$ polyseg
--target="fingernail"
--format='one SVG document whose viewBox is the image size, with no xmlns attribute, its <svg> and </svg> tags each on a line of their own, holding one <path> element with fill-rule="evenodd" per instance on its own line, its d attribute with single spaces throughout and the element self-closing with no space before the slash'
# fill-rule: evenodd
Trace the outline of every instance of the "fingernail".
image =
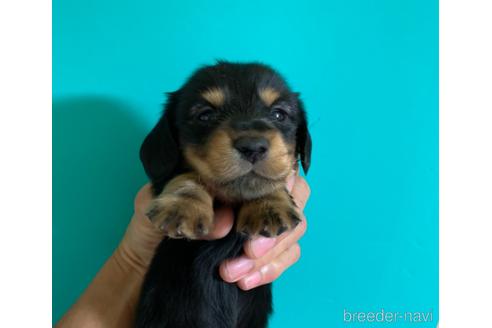
<svg viewBox="0 0 492 328">
<path fill-rule="evenodd" d="M 243 275 L 249 272 L 254 266 L 254 261 L 247 259 L 237 259 L 229 262 L 226 267 L 230 279 L 235 280 L 239 278 Z"/>
<path fill-rule="evenodd" d="M 266 254 L 274 245 L 277 239 L 273 238 L 269 238 L 260 236 L 251 242 L 251 251 L 253 255 L 257 258 L 258 258 Z"/>
<path fill-rule="evenodd" d="M 289 192 L 293 190 L 292 189 L 294 185 L 296 177 L 296 175 L 290 175 L 287 179 L 287 181 L 286 185 L 287 189 Z"/>
<path fill-rule="evenodd" d="M 244 278 L 243 283 L 244 281 L 244 286 L 248 289 L 255 287 L 261 282 L 262 276 L 260 272 L 258 270 L 250 275 Z"/>
</svg>

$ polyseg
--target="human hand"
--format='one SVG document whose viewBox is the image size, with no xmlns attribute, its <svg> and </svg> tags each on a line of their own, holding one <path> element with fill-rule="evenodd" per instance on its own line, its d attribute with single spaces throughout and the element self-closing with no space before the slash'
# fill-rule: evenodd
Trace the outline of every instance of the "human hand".
<svg viewBox="0 0 492 328">
<path fill-rule="evenodd" d="M 123 238 L 115 253 L 116 257 L 122 261 L 127 266 L 139 273 L 144 274 L 149 266 L 158 245 L 165 236 L 165 233 L 155 227 L 146 214 L 153 197 L 150 183 L 146 184 L 140 189 L 135 198 L 134 203 L 134 213 Z M 223 238 L 228 234 L 233 225 L 233 212 L 231 208 L 226 207 L 215 209 L 214 228 L 204 239 L 210 240 Z"/>
<path fill-rule="evenodd" d="M 287 231 L 276 237 L 270 238 L 260 236 L 252 240 L 247 241 L 244 246 L 244 255 L 237 258 L 224 261 L 221 265 L 219 271 L 221 276 L 224 281 L 232 283 L 237 283 L 238 287 L 244 290 L 248 290 L 271 282 L 278 278 L 282 273 L 299 259 L 300 255 L 300 248 L 298 241 L 304 234 L 307 227 L 305 218 L 302 212 L 310 195 L 310 190 L 308 185 L 304 179 L 296 175 L 292 175 L 288 178 L 287 187 L 300 211 L 301 222 L 291 231 Z"/>
<path fill-rule="evenodd" d="M 300 255 L 300 249 L 297 242 L 306 230 L 306 220 L 300 212 L 302 220 L 297 227 L 274 238 L 259 237 L 245 243 L 244 248 L 245 255 L 235 259 L 227 260 L 220 266 L 220 275 L 227 282 L 236 282 L 241 289 L 246 290 L 268 283 L 276 279 L 280 274 L 297 261 Z M 117 251 L 121 259 L 139 273 L 145 274 L 154 254 L 156 248 L 165 234 L 155 227 L 145 214 L 152 199 L 151 186 L 147 183 L 137 194 L 134 205 L 135 211 L 124 237 Z M 211 240 L 225 237 L 232 228 L 234 219 L 232 209 L 228 207 L 222 207 L 215 211 L 214 229 L 204 238 Z M 287 186 L 300 210 L 304 208 L 310 192 L 306 180 L 294 174 L 287 179 Z"/>
<path fill-rule="evenodd" d="M 109 258 L 77 301 L 65 314 L 55 326 L 60 327 L 129 327 L 134 320 L 143 278 L 154 255 L 155 249 L 164 237 L 164 233 L 157 229 L 145 214 L 152 199 L 151 187 L 148 183 L 138 193 L 135 199 L 134 214 L 123 238 L 113 255 Z M 303 214 L 299 213 L 302 219 L 297 227 L 274 238 L 259 237 L 246 242 L 244 246 L 244 255 L 237 258 L 226 260 L 220 265 L 220 274 L 224 281 L 237 284 L 240 289 L 247 290 L 271 282 L 290 266 L 297 261 L 300 255 L 300 249 L 297 242 L 306 230 L 306 223 Z M 214 228 L 205 239 L 218 239 L 226 236 L 233 227 L 234 218 L 232 208 L 225 207 L 215 210 Z M 309 188 L 305 180 L 293 174 L 287 181 L 287 187 L 290 191 L 301 212 L 309 196 Z M 110 307 L 112 311 L 105 311 Z"/>
</svg>

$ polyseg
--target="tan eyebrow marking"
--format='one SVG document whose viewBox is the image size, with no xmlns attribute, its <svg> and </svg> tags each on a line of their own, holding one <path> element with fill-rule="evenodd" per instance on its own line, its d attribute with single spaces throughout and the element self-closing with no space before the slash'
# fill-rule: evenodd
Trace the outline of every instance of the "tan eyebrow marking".
<svg viewBox="0 0 492 328">
<path fill-rule="evenodd" d="M 225 94 L 223 90 L 217 87 L 212 88 L 208 89 L 207 90 L 201 93 L 201 96 L 211 104 L 216 107 L 219 107 L 223 105 L 225 101 Z"/>
<path fill-rule="evenodd" d="M 270 87 L 267 87 L 259 91 L 259 93 L 260 97 L 264 103 L 268 106 L 270 106 L 280 97 L 280 93 L 274 89 Z"/>
</svg>

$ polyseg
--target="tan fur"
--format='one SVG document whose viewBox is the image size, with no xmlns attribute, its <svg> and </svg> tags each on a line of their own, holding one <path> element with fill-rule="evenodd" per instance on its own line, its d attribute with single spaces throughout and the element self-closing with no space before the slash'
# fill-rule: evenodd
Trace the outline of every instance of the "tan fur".
<svg viewBox="0 0 492 328">
<path fill-rule="evenodd" d="M 196 171 L 207 185 L 220 199 L 233 201 L 237 198 L 253 198 L 260 197 L 282 186 L 286 177 L 290 174 L 295 164 L 293 145 L 286 144 L 279 131 L 257 132 L 252 131 L 240 132 L 232 131 L 225 127 L 220 127 L 214 133 L 206 144 L 201 146 L 189 145 L 185 147 L 184 156 L 188 162 Z M 255 194 L 248 194 L 242 193 L 241 197 L 237 197 L 240 186 L 228 183 L 244 175 L 250 170 L 250 166 L 242 160 L 240 155 L 233 147 L 233 140 L 243 136 L 262 136 L 268 139 L 270 143 L 269 153 L 266 159 L 256 164 L 255 172 L 267 180 L 254 182 L 250 177 L 251 182 L 255 184 Z"/>
<path fill-rule="evenodd" d="M 280 97 L 280 93 L 274 89 L 270 87 L 266 87 L 266 88 L 260 90 L 259 93 L 260 97 L 265 104 L 266 106 L 270 106 Z"/>
<path fill-rule="evenodd" d="M 165 232 L 167 236 L 174 238 L 180 238 L 197 239 L 209 233 L 213 227 L 213 199 L 205 188 L 201 183 L 197 175 L 193 173 L 188 173 L 176 177 L 169 182 L 164 189 L 161 194 L 152 201 L 148 215 L 156 227 Z"/>
<path fill-rule="evenodd" d="M 260 234 L 266 236 L 276 236 L 285 231 L 293 229 L 300 221 L 298 214 L 298 210 L 291 198 L 286 189 L 279 189 L 264 197 L 244 203 L 241 208 L 238 215 L 236 228 L 238 232 L 243 232 L 251 236 Z"/>
<path fill-rule="evenodd" d="M 235 178 L 241 175 L 243 171 L 238 164 L 239 156 L 235 151 L 232 145 L 232 141 L 227 131 L 220 127 L 210 138 L 209 142 L 204 146 L 187 146 L 183 154 L 188 161 L 197 171 L 200 175 L 208 181 L 214 181 L 218 183 L 224 182 Z"/>
<path fill-rule="evenodd" d="M 223 90 L 219 88 L 215 87 L 216 88 L 211 88 L 201 93 L 201 96 L 211 104 L 216 107 L 220 107 L 224 104 L 225 100 L 225 94 Z"/>
<path fill-rule="evenodd" d="M 289 175 L 293 168 L 295 163 L 294 150 L 294 145 L 287 145 L 279 132 L 275 131 L 266 135 L 270 143 L 269 153 L 267 159 L 259 164 L 257 170 L 261 174 L 270 177 L 275 180 L 285 178 Z"/>
</svg>

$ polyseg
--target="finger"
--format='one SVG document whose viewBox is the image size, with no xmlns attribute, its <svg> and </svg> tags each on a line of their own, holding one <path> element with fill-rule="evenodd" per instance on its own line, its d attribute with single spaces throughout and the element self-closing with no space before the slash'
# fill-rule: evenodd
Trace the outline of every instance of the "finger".
<svg viewBox="0 0 492 328">
<path fill-rule="evenodd" d="M 307 228 L 307 224 L 305 219 L 303 215 L 301 215 L 302 219 L 301 221 L 293 230 L 284 232 L 280 236 L 273 238 L 259 237 L 255 239 L 246 241 L 244 245 L 244 251 L 246 256 L 252 259 L 259 259 L 266 256 L 270 252 L 275 251 L 264 259 L 265 260 L 270 259 L 277 254 L 282 252 L 289 247 L 303 236 Z"/>
<path fill-rule="evenodd" d="M 232 259 L 225 260 L 219 267 L 219 273 L 223 280 L 227 282 L 235 282 L 247 275 L 249 273 L 263 266 L 274 259 L 299 240 L 306 230 L 306 221 L 302 220 L 300 224 L 293 230 L 285 233 L 277 238 L 271 238 L 259 237 L 256 241 L 263 239 L 262 238 L 274 241 L 276 245 L 268 251 L 265 255 L 260 258 L 257 258 L 251 254 L 251 246 L 245 246 L 245 255 Z M 255 242 L 249 241 L 245 243 L 250 245 Z"/>
<path fill-rule="evenodd" d="M 226 260 L 220 265 L 219 269 L 219 273 L 222 279 L 227 282 L 231 283 L 236 281 L 243 277 L 255 268 L 255 261 L 244 256 L 240 256 L 240 257 L 232 259 Z"/>
<path fill-rule="evenodd" d="M 307 228 L 307 222 L 302 214 L 302 220 L 294 230 L 285 233 L 276 238 L 275 246 L 268 251 L 265 255 L 259 258 L 255 258 L 251 253 L 251 248 L 245 246 L 245 253 L 248 252 L 248 253 L 237 258 L 226 260 L 220 265 L 219 270 L 220 275 L 225 282 L 235 282 L 244 277 L 251 272 L 257 270 L 271 261 L 272 261 L 282 253 L 296 243 L 304 234 Z M 246 242 L 251 244 L 251 241 Z"/>
<path fill-rule="evenodd" d="M 297 206 L 302 210 L 304 209 L 308 199 L 310 195 L 310 189 L 305 179 L 299 176 L 295 176 L 295 181 L 292 189 L 291 194 Z"/>
<path fill-rule="evenodd" d="M 249 240 L 244 243 L 244 251 L 247 257 L 254 259 L 259 258 L 263 256 L 275 246 L 277 242 L 277 238 L 271 238 L 260 236 L 254 239 Z M 288 234 L 286 232 L 281 235 Z"/>
<path fill-rule="evenodd" d="M 219 272 L 223 280 L 229 282 L 236 282 L 251 273 L 258 270 L 262 267 L 273 261 L 288 249 L 297 243 L 297 242 L 305 232 L 307 228 L 307 224 L 304 218 L 299 225 L 292 231 L 288 233 L 285 233 L 276 239 L 276 245 L 263 256 L 259 258 L 253 258 L 247 255 L 244 255 L 234 259 L 224 261 L 219 268 Z"/>
<path fill-rule="evenodd" d="M 268 252 L 263 256 L 261 258 L 255 259 L 255 266 L 253 270 L 257 270 L 263 266 L 273 261 L 282 254 L 288 249 L 298 242 L 298 240 L 302 237 L 306 230 L 307 226 L 305 220 L 302 220 L 300 224 L 292 231 L 282 239 L 278 240 L 276 245 Z"/>
<path fill-rule="evenodd" d="M 147 210 L 152 198 L 152 193 L 151 184 L 147 183 L 139 190 L 135 198 L 134 203 L 134 207 L 135 211 L 139 214 L 145 215 L 146 211 Z"/>
<path fill-rule="evenodd" d="M 289 192 L 291 192 L 295 183 L 296 177 L 296 173 L 294 170 L 287 178 L 286 183 L 286 187 Z"/>
<path fill-rule="evenodd" d="M 229 233 L 232 228 L 233 224 L 233 210 L 229 207 L 221 207 L 215 210 L 214 229 L 203 239 L 208 240 L 219 239 L 225 237 Z"/>
<path fill-rule="evenodd" d="M 161 240 L 164 235 L 164 233 L 160 230 L 153 224 L 149 218 L 146 213 L 153 197 L 151 184 L 147 183 L 139 190 L 135 198 L 134 203 L 134 215 L 130 223 L 133 227 L 134 225 L 133 230 L 138 232 L 138 236 L 148 236 L 150 240 Z"/>
<path fill-rule="evenodd" d="M 270 283 L 276 279 L 289 267 L 299 260 L 301 252 L 300 251 L 300 246 L 296 243 L 289 248 L 281 254 L 275 259 L 269 263 L 261 267 L 259 270 L 249 274 L 237 282 L 238 287 L 244 290 L 248 290 L 264 284 Z"/>
</svg>

